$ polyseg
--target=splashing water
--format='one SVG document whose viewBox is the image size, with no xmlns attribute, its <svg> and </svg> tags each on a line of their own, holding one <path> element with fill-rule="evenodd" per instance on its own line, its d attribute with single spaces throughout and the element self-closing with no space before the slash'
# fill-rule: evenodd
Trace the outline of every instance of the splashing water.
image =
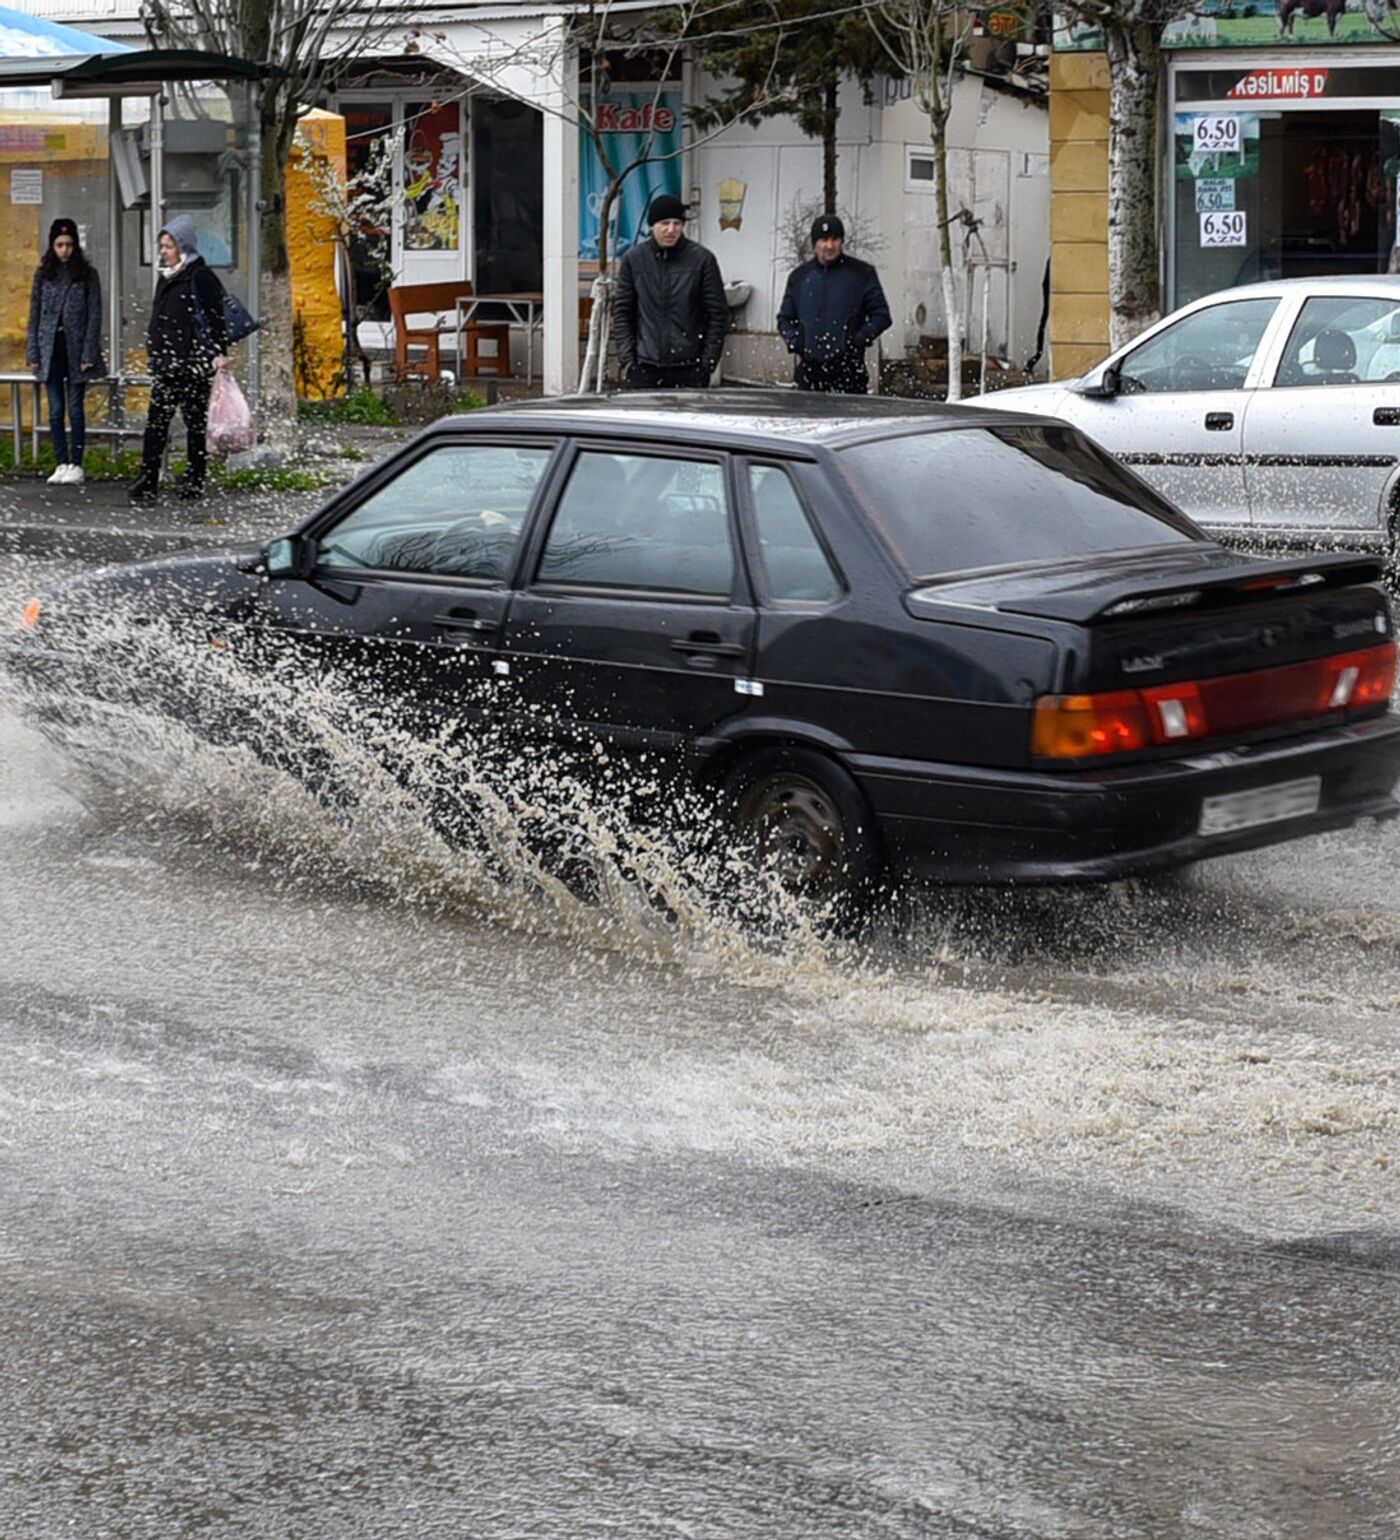
<svg viewBox="0 0 1400 1540">
<path fill-rule="evenodd" d="M 386 699 L 375 675 L 308 664 L 292 652 L 272 656 L 253 638 L 228 632 L 199 647 L 170 625 L 113 614 L 81 623 L 81 670 L 25 680 L 23 709 L 61 750 L 75 774 L 72 791 L 85 806 L 109 818 L 177 819 L 202 825 L 211 837 L 268 851 L 287 877 L 339 877 L 374 885 L 394 901 L 444 911 L 473 911 L 514 929 L 540 929 L 649 958 L 740 972 L 756 984 L 773 983 L 796 965 L 809 978 L 852 963 L 855 949 L 832 930 L 833 905 L 799 899 L 727 836 L 715 799 L 654 765 L 620 760 L 599 743 L 512 742 L 488 720 L 484 700 L 464 699 L 462 715 L 427 724 L 406 704 Z"/>
</svg>

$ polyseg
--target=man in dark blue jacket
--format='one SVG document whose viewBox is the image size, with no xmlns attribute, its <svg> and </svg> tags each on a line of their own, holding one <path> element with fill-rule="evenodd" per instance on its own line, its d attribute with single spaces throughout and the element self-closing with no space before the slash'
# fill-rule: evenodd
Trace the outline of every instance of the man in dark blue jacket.
<svg viewBox="0 0 1400 1540">
<path fill-rule="evenodd" d="M 875 267 L 844 254 L 844 225 L 835 215 L 822 215 L 814 221 L 811 233 L 815 256 L 791 272 L 778 316 L 778 328 L 790 351 L 798 357 L 794 378 L 799 389 L 833 393 L 865 394 L 869 391 L 864 352 L 893 322 Z"/>
</svg>

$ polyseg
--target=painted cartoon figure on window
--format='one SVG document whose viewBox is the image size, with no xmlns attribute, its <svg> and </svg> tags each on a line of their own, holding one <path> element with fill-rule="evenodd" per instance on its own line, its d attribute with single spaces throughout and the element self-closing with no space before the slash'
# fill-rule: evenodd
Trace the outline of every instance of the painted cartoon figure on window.
<svg viewBox="0 0 1400 1540">
<path fill-rule="evenodd" d="M 405 156 L 404 186 L 404 244 L 411 251 L 454 251 L 459 248 L 460 212 L 462 197 L 462 142 L 457 104 L 452 104 L 423 112 L 417 119 Z"/>
</svg>

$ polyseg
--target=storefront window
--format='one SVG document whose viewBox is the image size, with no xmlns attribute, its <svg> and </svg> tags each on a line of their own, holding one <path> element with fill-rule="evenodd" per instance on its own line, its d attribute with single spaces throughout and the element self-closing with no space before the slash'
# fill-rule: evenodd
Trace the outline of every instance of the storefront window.
<svg viewBox="0 0 1400 1540">
<path fill-rule="evenodd" d="M 1172 303 L 1178 304 L 1245 282 L 1336 274 L 1376 274 L 1392 270 L 1396 245 L 1396 180 L 1400 170 L 1400 132 L 1384 94 L 1397 76 L 1394 69 L 1308 67 L 1306 62 L 1294 68 L 1175 69 L 1171 176 L 1174 225 Z"/>
</svg>

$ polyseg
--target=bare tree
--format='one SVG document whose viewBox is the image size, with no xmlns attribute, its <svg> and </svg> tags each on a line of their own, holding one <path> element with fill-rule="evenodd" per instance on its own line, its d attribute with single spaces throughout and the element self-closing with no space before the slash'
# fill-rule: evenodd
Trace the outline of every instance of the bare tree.
<svg viewBox="0 0 1400 1540">
<path fill-rule="evenodd" d="M 396 0 L 388 4 L 367 4 L 362 0 L 141 0 L 142 21 L 152 42 L 227 54 L 272 66 L 259 91 L 258 107 L 261 148 L 260 292 L 256 301 L 262 321 L 260 399 L 265 436 L 287 444 L 295 433 L 296 411 L 290 264 L 286 237 L 285 178 L 301 110 L 334 89 L 345 68 L 388 36 L 405 31 L 407 14 Z"/>
<path fill-rule="evenodd" d="M 393 277 L 391 228 L 396 203 L 394 169 L 404 141 L 402 129 L 376 136 L 369 144 L 364 165 L 353 178 L 345 174 L 300 131 L 294 140 L 293 155 L 312 185 L 311 212 L 330 223 L 337 252 L 337 264 L 341 282 L 344 323 L 344 383 L 349 389 L 358 362 L 366 384 L 370 379 L 370 362 L 359 342 L 358 323 L 362 314 L 389 288 Z M 363 303 L 355 293 L 355 257 L 360 252 L 374 276 L 375 289 Z"/>
<path fill-rule="evenodd" d="M 1162 32 L 1167 24 L 1201 9 L 1202 0 L 1066 0 L 1066 9 L 1101 33 L 1110 79 L 1110 117 L 1108 195 L 1108 246 L 1111 349 L 1121 347 L 1161 315 L 1159 182 L 1157 149 L 1158 95 L 1162 78 Z"/>
<path fill-rule="evenodd" d="M 948 401 L 961 400 L 964 335 L 962 308 L 951 226 L 971 218 L 970 211 L 950 208 L 947 131 L 956 86 L 973 28 L 977 10 L 960 0 L 874 0 L 870 13 L 871 24 L 893 65 L 912 82 L 915 99 L 929 120 L 942 295 L 947 334 Z"/>
</svg>

